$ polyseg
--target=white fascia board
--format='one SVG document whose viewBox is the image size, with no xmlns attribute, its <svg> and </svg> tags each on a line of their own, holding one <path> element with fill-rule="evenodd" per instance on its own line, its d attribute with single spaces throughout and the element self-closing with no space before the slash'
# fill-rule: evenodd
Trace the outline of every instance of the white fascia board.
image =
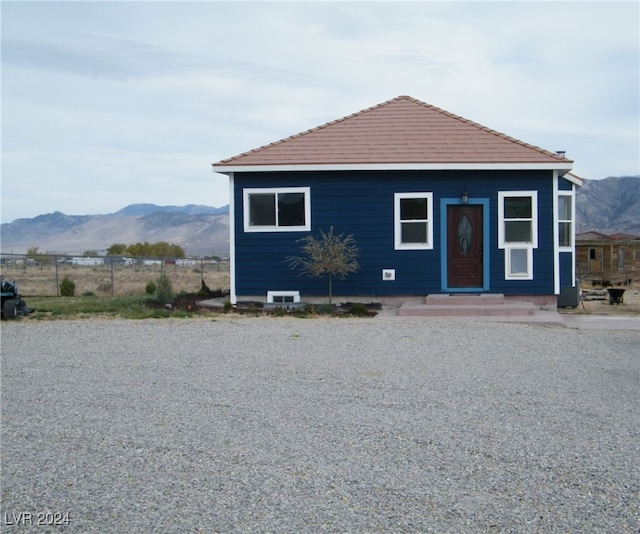
<svg viewBox="0 0 640 534">
<path fill-rule="evenodd" d="M 560 174 L 558 175 L 562 177 L 568 181 L 573 184 L 581 187 L 583 185 L 584 181 L 583 179 L 577 176 L 572 174 L 568 172 L 564 174 Z"/>
<path fill-rule="evenodd" d="M 379 164 L 314 164 L 292 165 L 245 165 L 213 166 L 213 172 L 224 174 L 236 172 L 274 172 L 297 171 L 355 171 L 362 170 L 366 171 L 409 170 L 557 170 L 562 174 L 566 173 L 572 169 L 572 163 L 565 163 L 407 163 Z M 573 181 L 570 176 L 566 179 Z"/>
</svg>

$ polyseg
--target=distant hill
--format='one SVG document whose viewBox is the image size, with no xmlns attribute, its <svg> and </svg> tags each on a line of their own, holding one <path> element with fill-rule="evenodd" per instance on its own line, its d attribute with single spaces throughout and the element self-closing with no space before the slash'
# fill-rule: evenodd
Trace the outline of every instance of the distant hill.
<svg viewBox="0 0 640 534">
<path fill-rule="evenodd" d="M 226 256 L 229 252 L 229 206 L 218 208 L 200 205 L 174 206 L 158 206 L 151 204 L 132 204 L 114 213 L 97 215 L 67 215 L 57 212 L 17 220 L 1 225 L 2 253 L 24 253 L 31 247 L 38 247 L 40 252 L 53 252 L 69 254 L 80 254 L 87 250 L 94 250 L 103 255 L 109 246 L 115 243 L 157 242 L 164 241 L 181 246 L 188 255 L 211 255 Z"/>
<path fill-rule="evenodd" d="M 591 231 L 598 231 L 605 234 L 624 233 L 640 235 L 640 176 L 624 176 L 622 177 L 611 177 L 600 180 L 586 180 L 583 186 L 577 190 L 576 199 L 576 232 L 581 233 Z"/>
<path fill-rule="evenodd" d="M 143 203 L 129 205 L 115 213 L 115 215 L 120 215 L 143 216 L 155 213 L 178 213 L 192 215 L 215 215 L 226 214 L 230 211 L 228 205 L 220 208 L 217 208 L 204 205 L 197 205 L 191 204 L 183 206 L 158 206 L 153 204 Z"/>
<path fill-rule="evenodd" d="M 190 255 L 212 255 L 225 256 L 229 254 L 229 206 L 217 208 L 201 205 L 173 206 L 159 206 L 152 204 L 131 204 L 114 213 L 103 215 L 86 215 L 72 216 L 57 212 L 1 224 L 2 253 L 25 253 L 29 247 L 39 247 L 39 252 L 53 252 L 69 254 L 80 254 L 86 250 L 95 250 L 101 255 L 114 243 L 158 242 L 163 241 L 179 245 Z M 594 180 L 585 180 L 583 187 L 578 189 L 576 200 L 576 232 L 581 233 L 593 230 L 608 234 L 619 232 L 640 235 L 640 176 L 625 176 Z"/>
</svg>

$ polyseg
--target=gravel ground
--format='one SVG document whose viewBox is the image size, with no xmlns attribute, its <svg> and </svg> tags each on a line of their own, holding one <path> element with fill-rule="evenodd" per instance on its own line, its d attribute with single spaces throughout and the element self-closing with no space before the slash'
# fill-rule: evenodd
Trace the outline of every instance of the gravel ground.
<svg viewBox="0 0 640 534">
<path fill-rule="evenodd" d="M 415 319 L 330 319 L 223 317 L 185 320 L 12 322 L 2 324 L 2 531 L 91 533 L 330 532 L 581 532 L 640 532 L 640 340 L 637 332 L 578 330 L 514 324 L 460 323 Z M 35 523 L 65 522 L 49 528 Z"/>
</svg>

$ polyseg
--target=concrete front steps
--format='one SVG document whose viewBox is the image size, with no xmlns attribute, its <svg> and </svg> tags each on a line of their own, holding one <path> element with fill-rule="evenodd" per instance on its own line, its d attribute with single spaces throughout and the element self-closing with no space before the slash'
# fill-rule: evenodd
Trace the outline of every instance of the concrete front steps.
<svg viewBox="0 0 640 534">
<path fill-rule="evenodd" d="M 504 294 L 434 294 L 426 297 L 424 303 L 416 302 L 406 302 L 399 307 L 397 311 L 398 316 L 411 317 L 464 318 L 468 320 L 491 320 L 505 322 L 525 322 L 564 325 L 564 320 L 557 312 L 541 310 L 532 302 L 505 300 Z"/>
</svg>

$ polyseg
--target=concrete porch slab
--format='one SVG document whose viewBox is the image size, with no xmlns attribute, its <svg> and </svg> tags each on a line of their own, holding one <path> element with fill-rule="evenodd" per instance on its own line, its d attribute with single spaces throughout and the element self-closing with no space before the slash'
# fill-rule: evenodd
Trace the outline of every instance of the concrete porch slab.
<svg viewBox="0 0 640 534">
<path fill-rule="evenodd" d="M 501 305 L 505 303 L 505 298 L 503 294 L 430 294 L 425 299 L 425 304 L 432 305 Z"/>
<path fill-rule="evenodd" d="M 482 303 L 472 304 L 459 303 L 453 304 L 429 304 L 405 303 L 398 308 L 398 314 L 401 316 L 460 316 L 468 317 L 525 316 L 532 316 L 536 314 L 537 308 L 533 303 L 525 302 L 509 302 L 500 304 L 486 304 Z"/>
<path fill-rule="evenodd" d="M 508 315 L 503 310 L 503 314 L 493 315 L 399 315 L 400 307 L 386 307 L 375 316 L 380 319 L 414 320 L 435 321 L 447 321 L 458 322 L 462 324 L 472 322 L 485 322 L 502 323 L 525 324 L 534 324 L 544 326 L 557 326 L 564 327 L 568 326 L 562 315 L 555 311 L 537 310 L 531 315 Z"/>
</svg>

